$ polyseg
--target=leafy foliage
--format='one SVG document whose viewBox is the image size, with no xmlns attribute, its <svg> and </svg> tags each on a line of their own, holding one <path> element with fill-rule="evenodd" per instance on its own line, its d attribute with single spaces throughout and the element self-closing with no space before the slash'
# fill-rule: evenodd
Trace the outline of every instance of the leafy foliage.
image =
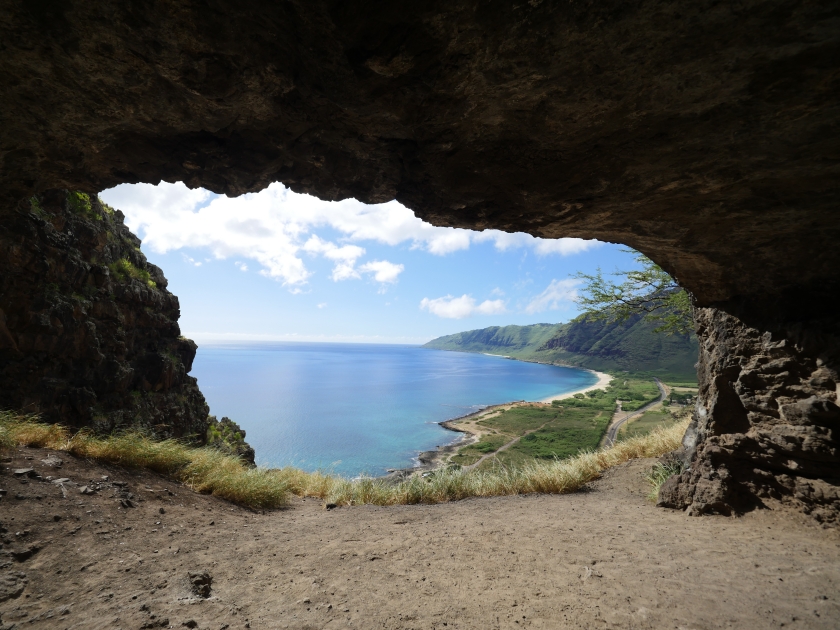
<svg viewBox="0 0 840 630">
<path fill-rule="evenodd" d="M 86 217 L 90 219 L 99 219 L 103 218 L 93 209 L 90 196 L 86 193 L 75 191 L 69 191 L 67 194 L 67 202 L 70 210 L 75 213 Z"/>
<path fill-rule="evenodd" d="M 693 328 L 693 308 L 691 296 L 666 272 L 643 254 L 638 253 L 635 258 L 641 269 L 618 272 L 611 274 L 623 280 L 616 282 L 606 279 L 600 267 L 594 275 L 578 273 L 576 277 L 587 282 L 578 300 L 588 320 L 624 321 L 640 313 L 646 321 L 658 323 L 654 331 L 670 334 L 689 334 Z"/>
</svg>

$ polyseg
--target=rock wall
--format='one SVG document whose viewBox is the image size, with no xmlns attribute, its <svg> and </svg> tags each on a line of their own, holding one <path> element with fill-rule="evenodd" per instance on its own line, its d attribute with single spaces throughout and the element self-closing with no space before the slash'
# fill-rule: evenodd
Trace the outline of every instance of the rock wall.
<svg viewBox="0 0 840 630">
<path fill-rule="evenodd" d="M 736 317 L 717 309 L 699 308 L 696 319 L 700 344 L 698 371 L 700 388 L 695 413 L 678 456 L 686 470 L 664 483 L 659 495 L 659 505 L 689 510 L 691 514 L 743 512 L 775 499 L 795 504 L 823 523 L 836 523 L 840 517 L 840 379 L 838 375 L 836 321 L 810 322 L 804 327 L 787 326 L 764 331 L 746 325 Z"/>
<path fill-rule="evenodd" d="M 123 214 L 100 203 L 96 196 L 54 190 L 35 196 L 5 213 L 0 233 L 0 407 L 42 414 L 44 420 L 105 432 L 130 426 L 147 429 L 166 437 L 193 436 L 204 442 L 208 425 L 208 407 L 190 372 L 197 345 L 180 336 L 178 298 L 166 290 L 167 282 L 160 269 L 147 262 L 140 250 L 140 241 L 123 223 Z"/>
</svg>

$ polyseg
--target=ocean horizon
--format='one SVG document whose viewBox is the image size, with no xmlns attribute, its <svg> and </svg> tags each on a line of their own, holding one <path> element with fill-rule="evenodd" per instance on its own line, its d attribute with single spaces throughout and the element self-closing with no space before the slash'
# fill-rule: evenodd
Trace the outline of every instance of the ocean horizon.
<svg viewBox="0 0 840 630">
<path fill-rule="evenodd" d="M 214 416 L 227 416 L 240 424 L 256 454 L 256 464 L 270 467 L 295 466 L 308 471 L 322 470 L 347 476 L 382 475 L 389 469 L 411 467 L 419 453 L 454 441 L 460 437 L 437 423 L 475 412 L 487 406 L 517 400 L 536 400 L 588 387 L 597 381 L 595 374 L 582 369 L 523 362 L 492 355 L 433 350 L 414 345 L 299 342 L 226 342 L 199 346 L 191 374 L 196 377 Z"/>
</svg>

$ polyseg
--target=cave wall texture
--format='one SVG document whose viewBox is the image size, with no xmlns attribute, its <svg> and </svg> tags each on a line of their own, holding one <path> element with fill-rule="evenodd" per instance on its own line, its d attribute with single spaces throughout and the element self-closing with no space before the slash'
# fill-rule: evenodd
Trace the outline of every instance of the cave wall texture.
<svg viewBox="0 0 840 630">
<path fill-rule="evenodd" d="M 840 510 L 837 388 L 840 347 L 837 312 L 840 220 L 840 4 L 830 0 L 660 1 L 342 0 L 135 0 L 88 2 L 69 0 L 0 0 L 0 180 L 4 190 L 0 219 L 5 224 L 24 220 L 29 196 L 55 188 L 95 192 L 122 182 L 181 181 L 232 196 L 261 189 L 274 180 L 326 199 L 353 197 L 370 203 L 398 199 L 432 224 L 526 232 L 543 237 L 576 236 L 625 243 L 653 258 L 694 294 L 699 308 L 701 397 L 682 457 L 691 468 L 667 486 L 661 502 L 698 513 L 747 509 L 771 496 L 799 503 L 829 523 Z"/>
<path fill-rule="evenodd" d="M 123 223 L 123 214 L 99 203 L 99 199 L 59 189 L 29 198 L 26 210 L 6 215 L 0 230 L 0 377 L 0 408 L 39 413 L 45 421 L 60 422 L 76 428 L 88 427 L 103 433 L 127 427 L 144 429 L 166 437 L 196 437 L 203 441 L 208 427 L 208 407 L 193 377 L 188 376 L 197 348 L 193 342 L 179 336 L 179 300 L 166 289 L 167 283 L 161 269 L 147 262 L 140 249 L 140 241 Z"/>
</svg>

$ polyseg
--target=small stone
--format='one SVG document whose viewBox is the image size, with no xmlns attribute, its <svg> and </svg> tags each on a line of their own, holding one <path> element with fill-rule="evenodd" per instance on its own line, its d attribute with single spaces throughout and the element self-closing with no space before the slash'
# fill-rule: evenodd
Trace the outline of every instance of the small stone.
<svg viewBox="0 0 840 630">
<path fill-rule="evenodd" d="M 304 598 L 302 601 L 302 603 L 307 604 L 311 603 L 311 599 L 309 598 Z"/>
<path fill-rule="evenodd" d="M 29 476 L 34 476 L 35 472 L 33 468 L 23 468 L 19 469 L 14 469 L 13 474 L 18 477 Z"/>
<path fill-rule="evenodd" d="M 55 522 L 59 522 L 62 518 L 62 516 L 57 514 L 55 514 L 54 516 L 53 514 L 52 520 Z"/>
<path fill-rule="evenodd" d="M 215 525 L 215 521 L 213 521 L 211 520 L 209 524 L 211 526 Z"/>
<path fill-rule="evenodd" d="M 120 499 L 120 503 L 122 507 L 127 508 L 132 508 L 134 507 L 134 503 L 129 499 Z"/>
<path fill-rule="evenodd" d="M 69 482 L 71 480 L 68 478 L 60 478 L 58 479 L 52 480 L 52 482 L 50 483 L 57 484 L 61 484 Z"/>
<path fill-rule="evenodd" d="M 192 628 L 198 628 L 198 624 L 195 620 L 191 619 L 186 621 L 181 624 L 183 627 Z"/>
<path fill-rule="evenodd" d="M 165 514 L 166 512 L 166 510 L 162 507 L 159 508 L 159 513 L 161 514 Z"/>
<path fill-rule="evenodd" d="M 79 490 L 81 494 L 86 495 L 91 495 L 95 493 L 94 489 L 88 486 L 82 486 Z"/>
<path fill-rule="evenodd" d="M 210 597 L 212 580 L 211 575 L 206 571 L 188 571 L 188 577 L 191 584 L 193 592 L 198 596 L 206 599 Z"/>
</svg>

